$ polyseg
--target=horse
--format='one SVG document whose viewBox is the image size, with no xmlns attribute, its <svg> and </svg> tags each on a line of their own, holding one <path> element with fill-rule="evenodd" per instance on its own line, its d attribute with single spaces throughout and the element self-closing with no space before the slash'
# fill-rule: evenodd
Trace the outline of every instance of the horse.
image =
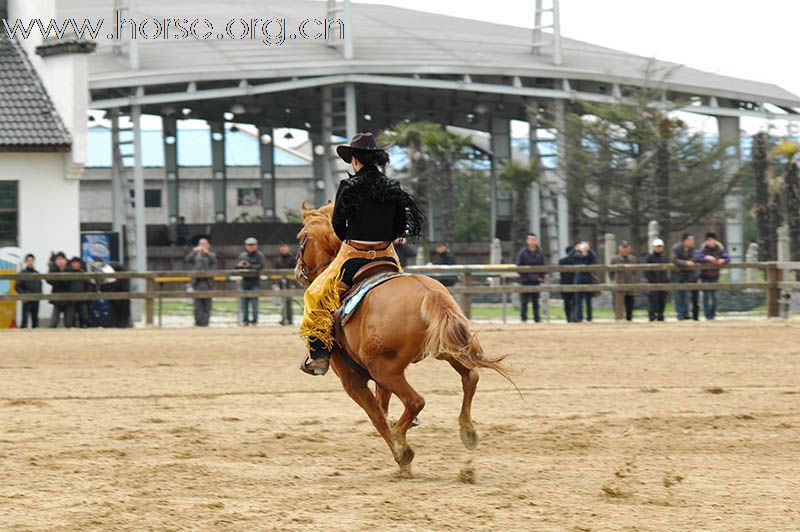
<svg viewBox="0 0 800 532">
<path fill-rule="evenodd" d="M 478 438 L 471 416 L 471 407 L 479 379 L 478 368 L 487 368 L 495 371 L 513 383 L 509 367 L 503 364 L 504 356 L 487 357 L 474 333 L 470 332 L 468 320 L 452 296 L 439 281 L 423 275 L 413 274 L 392 279 L 370 290 L 341 332 L 346 340 L 340 343 L 349 347 L 344 357 L 337 346 L 331 357 L 331 366 L 347 393 L 366 413 L 388 446 L 396 463 L 402 467 L 411 464 L 415 453 L 407 441 L 406 434 L 425 405 L 425 399 L 406 381 L 405 368 L 430 356 L 448 362 L 461 377 L 463 397 L 459 418 L 461 441 L 468 450 L 476 449 Z M 297 237 L 300 242 L 294 275 L 306 286 L 323 271 L 336 255 L 341 244 L 331 225 L 332 202 L 318 209 L 308 209 L 304 202 L 300 205 L 304 224 Z M 405 410 L 395 423 L 388 422 L 388 408 L 392 394 L 398 396 Z M 375 393 L 368 386 L 369 376 L 375 381 Z"/>
</svg>

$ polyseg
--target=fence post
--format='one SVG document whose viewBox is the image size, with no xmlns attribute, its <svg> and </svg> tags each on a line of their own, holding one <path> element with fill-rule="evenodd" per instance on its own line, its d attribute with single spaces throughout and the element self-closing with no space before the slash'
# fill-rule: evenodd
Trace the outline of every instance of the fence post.
<svg viewBox="0 0 800 532">
<path fill-rule="evenodd" d="M 467 293 L 462 293 L 460 298 L 462 310 L 467 318 L 471 320 L 471 294 Z M 471 274 L 467 272 L 463 272 L 461 276 L 462 285 L 466 290 L 469 286 L 471 281 Z"/>
<path fill-rule="evenodd" d="M 154 324 L 154 301 L 155 287 L 156 283 L 154 277 L 146 277 L 146 288 L 145 311 L 145 325 L 150 326 Z"/>
<path fill-rule="evenodd" d="M 772 318 L 780 316 L 780 289 L 777 287 L 782 277 L 782 272 L 777 263 L 771 263 L 767 266 L 766 273 L 766 283 L 767 281 L 766 295 L 767 317 Z"/>
<path fill-rule="evenodd" d="M 791 261 L 791 254 L 789 228 L 786 224 L 777 228 L 777 259 L 778 263 L 785 263 Z M 789 317 L 790 297 L 790 292 L 783 295 L 779 289 L 779 301 L 778 305 L 779 309 L 779 316 L 785 319 Z M 780 268 L 781 264 L 779 266 L 777 277 L 779 282 L 789 278 L 789 272 Z M 782 297 L 784 295 L 787 297 Z"/>
</svg>

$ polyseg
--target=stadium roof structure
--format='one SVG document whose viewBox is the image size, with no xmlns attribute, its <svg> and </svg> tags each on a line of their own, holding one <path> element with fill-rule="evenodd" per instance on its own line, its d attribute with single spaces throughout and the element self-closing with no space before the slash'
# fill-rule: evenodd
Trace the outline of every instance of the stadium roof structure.
<svg viewBox="0 0 800 532">
<path fill-rule="evenodd" d="M 358 130 L 380 130 L 401 121 L 422 120 L 487 132 L 492 156 L 490 238 L 496 237 L 499 169 L 512 156 L 510 120 L 530 121 L 533 139 L 544 125 L 541 116 L 561 125 L 571 101 L 623 102 L 633 87 L 657 83 L 664 91 L 665 104 L 718 118 L 721 142 L 738 142 L 740 116 L 800 120 L 800 97 L 772 84 L 724 76 L 561 37 L 559 0 L 536 0 L 532 29 L 496 24 L 387 6 L 339 0 L 320 2 L 305 0 L 239 0 L 235 3 L 204 0 L 57 0 L 57 18 L 105 20 L 95 38 L 99 46 L 89 58 L 91 108 L 130 115 L 136 129 L 141 113 L 161 115 L 164 125 L 167 182 L 177 179 L 175 121 L 181 118 L 207 119 L 212 133 L 212 173 L 222 181 L 213 190 L 217 221 L 226 220 L 224 122 L 250 123 L 258 127 L 265 216 L 275 216 L 274 128 L 288 127 L 307 130 L 312 143 L 315 199 L 318 205 L 333 197 L 336 183 L 344 174 L 332 147 L 336 137 L 351 138 Z M 566 181 L 558 167 L 546 177 L 550 181 L 540 197 L 547 210 L 548 231 L 557 226 L 557 238 L 550 234 L 551 249 L 563 249 L 569 241 Z M 726 236 L 737 259 L 742 254 L 741 212 L 726 223 Z M 138 38 L 130 36 L 133 23 L 120 26 L 117 16 L 138 22 Z M 539 212 L 531 214 L 531 229 L 538 232 Z M 169 201 L 171 219 L 177 215 L 178 201 Z M 134 180 L 141 176 L 140 165 L 134 167 Z M 738 159 L 728 166 L 733 174 L 738 166 Z M 734 212 L 740 202 L 728 202 Z"/>
<path fill-rule="evenodd" d="M 119 41 L 102 38 L 90 61 L 90 83 L 94 108 L 120 107 L 137 100 L 142 106 L 215 99 L 267 100 L 275 105 L 240 118 L 265 119 L 301 129 L 308 122 L 316 126 L 321 119 L 312 97 L 319 87 L 353 82 L 366 91 L 380 89 L 380 95 L 366 101 L 386 102 L 387 112 L 359 103 L 376 123 L 395 120 L 405 112 L 404 99 L 395 100 L 394 96 L 422 90 L 433 103 L 453 90 L 461 92 L 461 100 L 477 100 L 479 95 L 492 95 L 511 104 L 504 114 L 524 119 L 524 98 L 607 100 L 623 94 L 625 85 L 640 85 L 648 70 L 658 75 L 669 72 L 663 84 L 676 99 L 693 101 L 692 111 L 718 115 L 785 116 L 779 111 L 770 113 L 763 107 L 769 103 L 791 116 L 800 105 L 800 97 L 772 84 L 724 76 L 561 37 L 561 62 L 556 66 L 550 59 L 552 44 L 533 51 L 530 29 L 441 15 L 382 5 L 353 4 L 349 29 L 352 40 L 352 59 L 322 38 L 287 38 L 283 44 L 264 45 L 258 32 L 243 39 L 217 39 L 228 19 L 286 19 L 286 31 L 298 35 L 301 20 L 321 18 L 326 14 L 326 3 L 303 0 L 240 0 L 234 3 L 188 0 L 137 0 L 138 18 L 202 17 L 215 25 L 211 38 L 136 39 L 139 67 L 132 68 L 124 52 L 119 53 Z M 57 0 L 59 17 L 105 19 L 103 38 L 115 19 L 112 0 Z M 457 112 L 455 101 L 446 106 L 430 105 L 431 118 Z M 320 26 L 310 23 L 303 29 L 306 35 L 315 36 Z M 242 25 L 236 25 L 231 33 L 240 37 Z M 285 106 L 292 106 L 292 116 L 285 116 Z M 156 29 L 146 28 L 144 32 L 153 37 Z"/>
</svg>

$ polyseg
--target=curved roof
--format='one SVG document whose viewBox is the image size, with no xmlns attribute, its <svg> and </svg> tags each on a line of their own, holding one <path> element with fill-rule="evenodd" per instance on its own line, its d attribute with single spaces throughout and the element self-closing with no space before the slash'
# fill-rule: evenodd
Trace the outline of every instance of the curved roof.
<svg viewBox="0 0 800 532">
<path fill-rule="evenodd" d="M 114 40 L 105 37 L 114 26 L 113 2 L 109 0 L 57 0 L 58 17 L 106 18 L 96 52 L 90 58 L 90 88 L 98 89 L 207 81 L 277 78 L 354 74 L 511 76 L 598 81 L 605 83 L 640 84 L 647 66 L 672 72 L 665 83 L 669 89 L 684 93 L 772 104 L 788 107 L 800 107 L 800 97 L 772 84 L 719 75 L 671 63 L 663 62 L 566 38 L 562 39 L 562 66 L 553 65 L 545 47 L 542 56 L 531 53 L 532 30 L 388 6 L 357 3 L 352 5 L 353 60 L 344 60 L 340 49 L 327 46 L 323 40 L 298 38 L 270 47 L 261 42 L 259 32 L 253 38 L 216 40 L 215 35 L 224 31 L 225 23 L 232 18 L 286 19 L 287 33 L 299 34 L 297 29 L 303 19 L 324 18 L 326 3 L 303 0 L 238 0 L 234 2 L 199 0 L 137 0 L 137 8 L 141 15 L 161 19 L 177 17 L 207 19 L 215 26 L 211 39 L 138 39 L 140 70 L 130 69 L 127 57 L 113 53 Z M 312 22 L 306 29 L 310 35 L 317 26 Z M 202 21 L 196 33 L 203 33 L 206 27 Z M 233 31 L 242 32 L 238 22 Z M 277 33 L 277 23 L 269 27 Z"/>
</svg>

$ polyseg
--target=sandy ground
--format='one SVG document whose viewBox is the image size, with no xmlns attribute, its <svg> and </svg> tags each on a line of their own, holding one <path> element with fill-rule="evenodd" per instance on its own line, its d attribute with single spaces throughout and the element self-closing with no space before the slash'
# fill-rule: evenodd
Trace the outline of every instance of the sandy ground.
<svg viewBox="0 0 800 532">
<path fill-rule="evenodd" d="M 594 531 L 607 530 L 799 530 L 800 521 L 800 323 L 756 322 L 553 326 L 479 326 L 486 351 L 505 354 L 524 373 L 516 378 L 525 400 L 497 375 L 483 374 L 473 412 L 482 441 L 476 451 L 464 450 L 457 432 L 461 382 L 447 364 L 429 359 L 409 370 L 409 380 L 427 399 L 421 426 L 408 433 L 417 454 L 410 477 L 401 474 L 363 412 L 344 394 L 335 375 L 315 379 L 296 370 L 302 344 L 284 328 L 268 327 L 257 329 L 72 331 L 11 331 L 0 334 L 0 530 L 323 530 L 327 531 L 542 530 Z"/>
</svg>

